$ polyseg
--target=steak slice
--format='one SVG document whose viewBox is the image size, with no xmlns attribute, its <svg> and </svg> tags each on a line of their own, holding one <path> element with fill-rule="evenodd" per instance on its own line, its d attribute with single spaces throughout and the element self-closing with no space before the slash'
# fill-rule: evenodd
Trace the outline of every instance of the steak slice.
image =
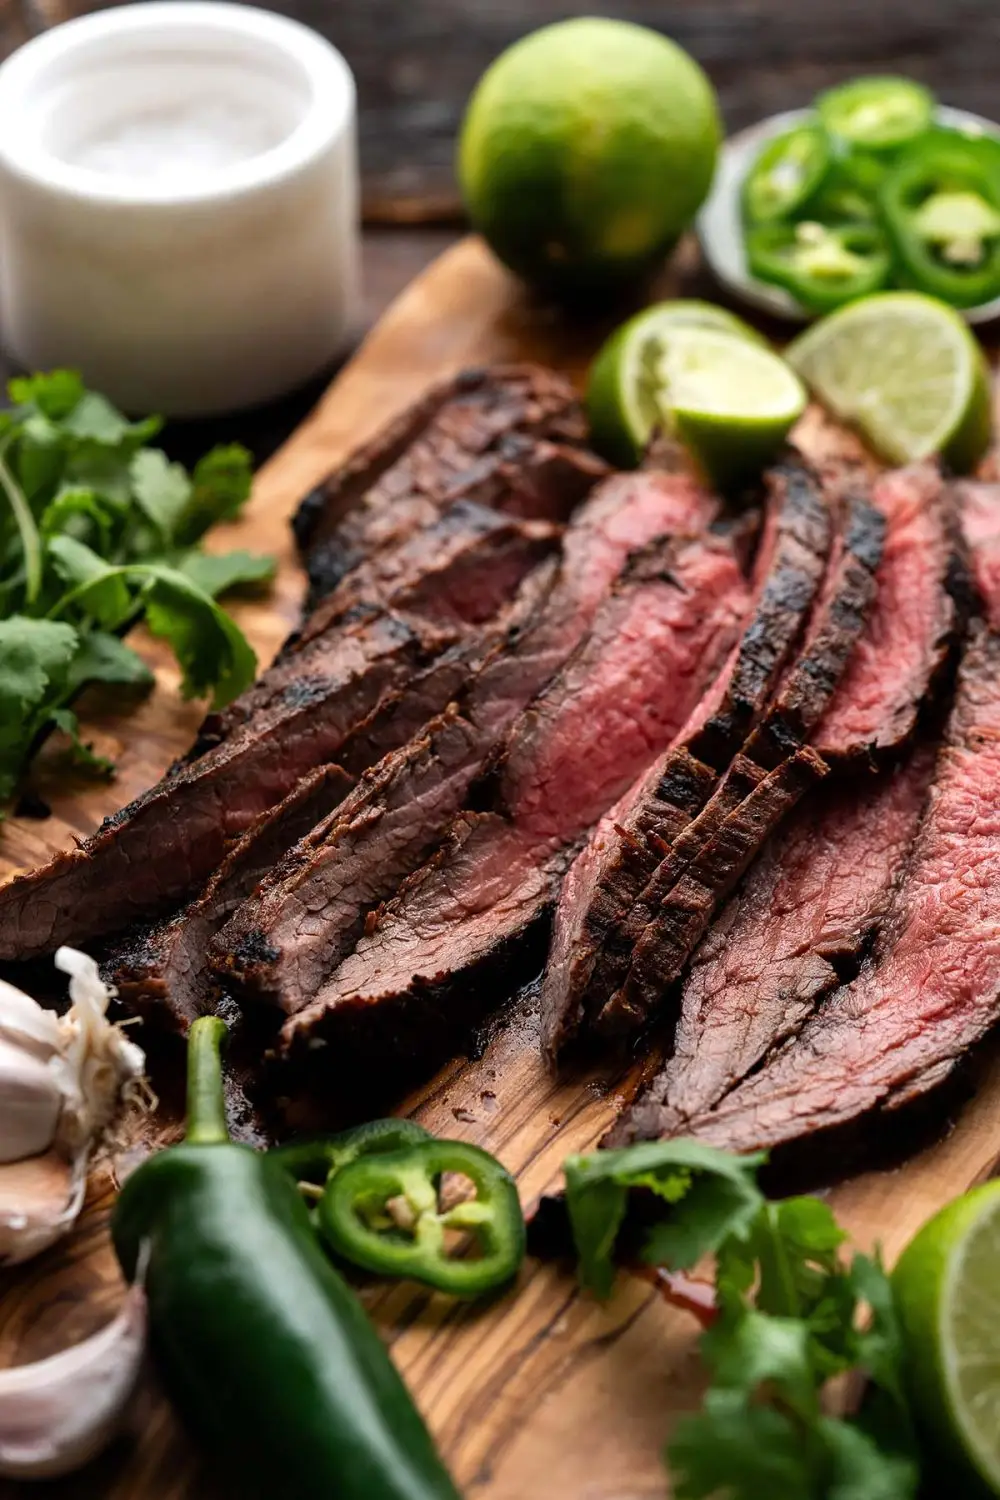
<svg viewBox="0 0 1000 1500">
<path fill-rule="evenodd" d="M 399 538 L 463 494 L 489 504 L 510 484 L 503 468 L 524 461 L 524 437 L 546 437 L 582 445 L 585 439 L 585 425 L 576 395 L 566 379 L 540 367 L 525 365 L 467 370 L 438 385 L 359 450 L 302 502 L 293 526 L 311 580 L 313 602 L 332 590 L 352 567 L 390 540 Z M 531 481 L 524 486 L 525 497 L 531 496 Z"/>
<path fill-rule="evenodd" d="M 483 791 L 489 810 L 464 814 L 440 851 L 408 881 L 308 1007 L 284 1026 L 281 1043 L 286 1051 L 320 1037 L 329 1040 L 363 1012 L 362 1030 L 390 1043 L 398 1020 L 422 1006 L 430 1026 L 461 1002 L 467 1022 L 476 1019 L 468 985 L 510 952 L 549 904 L 574 843 L 637 772 L 675 734 L 731 644 L 743 615 L 746 593 L 730 547 L 719 539 L 655 542 L 641 552 L 598 614 L 591 633 L 549 687 L 515 723 Z"/>
<path fill-rule="evenodd" d="M 873 500 L 886 519 L 885 549 L 877 577 L 878 594 L 867 623 L 838 688 L 812 739 L 815 746 L 828 761 L 866 759 L 897 748 L 912 734 L 921 705 L 961 630 L 964 617 L 963 574 L 952 508 L 939 472 L 933 464 L 922 464 L 883 475 L 874 483 Z"/>
<path fill-rule="evenodd" d="M 934 765 L 933 747 L 922 745 L 902 766 L 859 784 L 845 783 L 819 802 L 798 810 L 786 830 L 773 840 L 702 942 L 685 986 L 672 1059 L 614 1134 L 614 1144 L 685 1133 L 689 1120 L 714 1107 L 778 1045 L 799 1030 L 823 998 L 840 984 L 838 967 L 856 958 L 886 915 L 916 833 Z"/>
<path fill-rule="evenodd" d="M 1000 638 L 979 627 L 963 663 L 946 741 L 939 755 L 928 807 L 908 868 L 873 955 L 854 982 L 837 991 L 800 1032 L 716 1109 L 692 1120 L 689 1127 L 697 1136 L 736 1150 L 781 1146 L 842 1127 L 869 1124 L 943 1083 L 969 1048 L 992 1026 L 1000 1013 L 1000 830 L 996 794 L 1000 769 Z"/>
<path fill-rule="evenodd" d="M 770 473 L 768 509 L 755 572 L 756 595 L 753 613 L 719 680 L 713 684 L 674 743 L 599 824 L 566 879 L 556 915 L 552 944 L 542 988 L 542 1042 L 550 1058 L 555 1055 L 618 987 L 627 971 L 632 947 L 614 947 L 614 936 L 673 842 L 709 799 L 720 772 L 728 766 L 763 709 L 798 638 L 820 583 L 830 545 L 831 517 L 811 473 L 801 462 L 790 460 Z"/>
<path fill-rule="evenodd" d="M 239 839 L 197 899 L 170 920 L 149 928 L 129 941 L 108 964 L 111 980 L 132 1012 L 167 1018 L 184 1029 L 205 1010 L 208 998 L 207 947 L 213 935 L 284 852 L 338 805 L 350 790 L 354 781 L 337 765 L 327 765 L 308 773 L 285 799 L 263 815 Z"/>
<path fill-rule="evenodd" d="M 559 576 L 507 642 L 457 695 L 461 707 L 424 730 L 365 777 L 344 806 L 278 867 L 220 935 L 213 949 L 214 961 L 228 982 L 293 1012 L 303 1006 L 360 935 L 366 911 L 392 895 L 402 880 L 430 853 L 464 803 L 468 790 L 494 744 L 584 637 L 602 600 L 633 549 L 665 531 L 702 531 L 714 515 L 715 503 L 686 476 L 632 475 L 610 480 L 581 508 L 567 532 Z M 343 754 L 351 765 L 354 746 L 349 742 Z"/>
<path fill-rule="evenodd" d="M 975 587 L 991 630 L 1000 630 L 1000 482 L 963 481 L 953 486 L 963 534 L 970 553 Z"/>
<path fill-rule="evenodd" d="M 333 760 L 349 733 L 388 697 L 402 692 L 440 650 L 440 635 L 386 612 L 354 624 L 338 635 L 337 649 L 322 665 L 285 685 L 245 724 L 195 760 L 172 769 L 159 783 L 114 815 L 76 849 L 59 854 L 38 870 L 16 877 L 0 888 L 0 958 L 21 959 L 41 954 L 62 943 L 83 943 L 103 934 L 122 930 L 179 902 L 200 885 L 223 860 L 233 839 L 240 837 L 262 813 L 283 799 L 307 771 Z"/>
<path fill-rule="evenodd" d="M 742 828 L 745 816 L 762 839 L 768 837 L 793 799 L 773 796 L 767 800 L 768 815 L 753 815 L 754 799 L 768 771 L 787 764 L 794 784 L 804 793 L 809 782 L 794 773 L 795 755 L 828 706 L 859 639 L 876 590 L 875 573 L 881 559 L 885 528 L 883 516 L 862 497 L 849 502 L 842 530 L 837 535 L 823 586 L 816 600 L 801 653 L 787 671 L 776 696 L 702 811 L 681 831 L 629 913 L 608 940 L 607 950 L 622 955 L 629 965 L 625 980 L 600 1011 L 596 1024 L 601 1031 L 616 1033 L 634 1030 L 647 1022 L 681 972 L 734 879 L 723 829 Z M 741 875 L 758 851 L 747 844 L 742 853 Z M 686 872 L 695 868 L 696 906 Z M 712 861 L 717 858 L 717 875 L 713 882 Z M 715 884 L 717 901 L 708 900 Z"/>
</svg>

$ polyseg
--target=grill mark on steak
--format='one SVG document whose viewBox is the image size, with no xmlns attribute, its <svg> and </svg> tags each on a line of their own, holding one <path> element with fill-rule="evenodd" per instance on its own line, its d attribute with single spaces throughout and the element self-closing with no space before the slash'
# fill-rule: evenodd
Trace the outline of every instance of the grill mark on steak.
<svg viewBox="0 0 1000 1500">
<path fill-rule="evenodd" d="M 575 842 L 608 804 L 679 727 L 733 639 L 744 611 L 742 580 L 731 551 L 722 541 L 707 538 L 689 542 L 662 541 L 644 549 L 598 614 L 592 632 L 539 699 L 518 719 L 490 773 L 487 811 L 463 814 L 438 854 L 411 877 L 308 1007 L 283 1027 L 282 1046 L 286 1052 L 319 1037 L 330 1040 L 361 1011 L 371 1020 L 376 1006 L 383 1023 L 377 1029 L 388 1043 L 397 1019 L 426 997 L 430 1013 L 457 1005 L 459 983 L 480 976 L 499 952 L 506 956 L 548 906 Z M 462 983 L 468 1020 L 476 1005 Z"/>
<path fill-rule="evenodd" d="M 962 665 L 946 741 L 939 755 L 929 803 L 907 872 L 873 954 L 856 981 L 837 991 L 797 1035 L 769 1060 L 764 1068 L 729 1094 L 720 1107 L 691 1122 L 690 1129 L 700 1137 L 736 1150 L 787 1146 L 808 1136 L 811 1148 L 829 1131 L 867 1126 L 941 1084 L 972 1045 L 994 1024 L 1000 1011 L 1000 822 L 995 791 L 1000 779 L 1000 638 L 979 627 Z"/>
<path fill-rule="evenodd" d="M 363 560 L 343 578 L 337 588 L 312 611 L 299 631 L 290 636 L 269 669 L 232 705 L 205 718 L 188 761 L 225 739 L 235 726 L 247 721 L 281 684 L 294 680 L 306 663 L 336 650 L 338 631 L 359 615 L 381 607 L 461 630 L 494 617 L 529 570 L 555 546 L 561 531 L 549 521 L 506 515 L 470 501 L 458 501 L 441 512 L 433 507 L 426 521 Z M 560 480 L 558 511 L 585 495 L 605 468 L 578 468 L 574 486 Z"/>
<path fill-rule="evenodd" d="M 611 1034 L 634 1030 L 647 1022 L 681 972 L 732 882 L 721 831 L 728 826 L 741 829 L 742 816 L 752 817 L 753 799 L 767 773 L 793 758 L 829 704 L 860 635 L 876 592 L 875 573 L 882 556 L 885 528 L 884 517 L 860 496 L 849 502 L 844 524 L 835 538 L 827 571 L 813 610 L 801 652 L 786 673 L 775 698 L 701 812 L 682 830 L 627 916 L 610 938 L 606 949 L 628 965 L 627 977 L 596 1017 L 597 1029 Z M 703 871 L 697 878 L 697 921 L 692 913 L 688 876 L 693 860 Z M 766 839 L 777 824 L 777 812 L 769 820 L 760 818 L 756 831 Z M 710 903 L 712 860 L 719 854 L 716 904 Z M 740 875 L 757 852 L 748 845 Z"/>
<path fill-rule="evenodd" d="M 917 749 L 900 771 L 868 784 L 848 784 L 823 806 L 798 813 L 786 836 L 775 841 L 705 940 L 685 988 L 672 1061 L 614 1133 L 612 1143 L 684 1130 L 690 1117 L 710 1109 L 784 1039 L 794 1034 L 839 980 L 830 958 L 855 956 L 883 918 L 910 847 L 933 768 L 932 748 L 926 745 Z M 872 495 L 886 519 L 886 547 L 878 572 L 879 593 L 834 704 L 837 756 L 850 764 L 867 761 L 872 746 L 885 751 L 907 736 L 949 644 L 959 611 L 946 589 L 953 543 L 941 482 L 935 468 L 925 465 L 882 477 Z M 829 749 L 826 717 L 815 736 Z"/>
<path fill-rule="evenodd" d="M 719 903 L 728 895 L 787 812 L 829 772 L 826 764 L 810 747 L 803 748 L 766 774 L 721 821 L 684 869 L 645 926 L 635 945 L 625 983 L 597 1017 L 598 1030 L 618 1033 L 626 1028 L 633 1029 L 648 1021 L 672 984 L 680 977 L 687 962 L 708 927 Z"/>
<path fill-rule="evenodd" d="M 399 538 L 463 494 L 491 504 L 508 483 L 503 466 L 523 463 L 525 437 L 542 436 L 582 445 L 586 429 L 577 399 L 569 383 L 551 371 L 528 365 L 464 371 L 435 388 L 356 453 L 303 501 L 293 526 L 310 576 L 312 602 L 330 592 L 352 567 L 390 540 Z"/>
<path fill-rule="evenodd" d="M 844 962 L 856 960 L 886 915 L 916 833 L 934 766 L 933 747 L 920 745 L 905 764 L 868 781 L 842 784 L 820 802 L 797 810 L 785 831 L 773 840 L 706 936 L 697 953 L 684 992 L 672 1059 L 615 1131 L 609 1144 L 684 1134 L 691 1119 L 713 1108 L 779 1045 L 797 1032 L 827 994 L 838 987 Z"/>
<path fill-rule="evenodd" d="M 132 1012 L 167 1021 L 185 1030 L 191 1021 L 206 1010 L 209 998 L 207 951 L 211 938 L 283 853 L 340 804 L 355 783 L 337 764 L 311 771 L 283 801 L 260 817 L 237 842 L 196 900 L 168 921 L 156 925 L 131 938 L 103 968 Z"/>
<path fill-rule="evenodd" d="M 366 914 L 389 896 L 428 852 L 463 801 L 477 762 L 474 727 L 453 709 L 428 725 L 426 731 L 370 769 L 342 805 L 291 848 L 232 915 L 210 946 L 209 963 L 226 987 L 269 1002 L 290 1013 L 303 1006 L 363 933 Z"/>
<path fill-rule="evenodd" d="M 377 604 L 448 624 L 479 624 L 492 617 L 512 595 L 524 574 L 556 545 L 562 530 L 549 521 L 511 517 L 477 503 L 462 500 L 405 539 L 399 546 L 381 549 L 350 572 L 336 590 L 310 613 L 288 654 L 292 656 L 359 604 Z"/>
<path fill-rule="evenodd" d="M 205 880 L 224 859 L 230 842 L 244 833 L 258 816 L 281 800 L 308 770 L 334 760 L 348 733 L 389 696 L 400 693 L 441 649 L 440 634 L 385 613 L 352 626 L 339 636 L 336 658 L 276 692 L 248 723 L 192 763 L 182 765 L 112 817 L 76 849 L 58 855 L 40 869 L 12 879 L 0 889 L 0 957 L 15 959 L 35 956 L 63 943 L 78 943 L 125 928 L 180 901 Z"/>
<path fill-rule="evenodd" d="M 566 879 L 556 914 L 551 949 L 543 983 L 541 1006 L 542 1045 L 550 1059 L 577 1034 L 580 1028 L 625 978 L 632 946 L 616 947 L 615 935 L 669 848 L 710 798 L 720 772 L 727 767 L 760 714 L 799 635 L 821 580 L 830 544 L 830 514 L 807 466 L 790 459 L 768 475 L 769 501 L 755 572 L 755 600 L 752 617 L 719 679 L 709 689 L 674 745 L 662 755 L 599 824 Z"/>
<path fill-rule="evenodd" d="M 919 711 L 962 629 L 966 603 L 962 564 L 952 509 L 939 472 L 933 464 L 922 464 L 880 476 L 873 487 L 873 500 L 886 519 L 886 543 L 877 576 L 878 594 L 867 623 L 838 688 L 812 739 L 816 747 L 828 761 L 870 759 L 899 748 L 913 733 Z"/>
<path fill-rule="evenodd" d="M 460 706 L 366 776 L 344 807 L 272 876 L 218 938 L 215 961 L 228 980 L 292 1013 L 303 1006 L 359 936 L 366 912 L 393 894 L 403 878 L 428 856 L 462 806 L 472 782 L 499 736 L 562 664 L 591 626 L 595 612 L 634 548 L 664 531 L 702 531 L 715 514 L 715 503 L 688 477 L 637 475 L 614 479 L 593 494 L 570 524 L 558 578 L 506 642 L 456 696 Z M 353 764 L 350 742 L 342 752 L 348 765 Z"/>
</svg>

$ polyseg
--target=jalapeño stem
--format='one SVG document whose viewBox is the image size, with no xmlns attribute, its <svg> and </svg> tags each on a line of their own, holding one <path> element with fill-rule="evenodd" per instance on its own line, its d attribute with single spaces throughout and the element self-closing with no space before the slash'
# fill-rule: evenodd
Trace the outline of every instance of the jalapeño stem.
<svg viewBox="0 0 1000 1500">
<path fill-rule="evenodd" d="M 223 1087 L 220 1053 L 221 1040 L 226 1031 L 225 1023 L 218 1017 L 200 1017 L 192 1024 L 189 1035 L 187 1059 L 187 1116 L 185 1140 L 192 1144 L 221 1144 L 229 1141 Z"/>
</svg>

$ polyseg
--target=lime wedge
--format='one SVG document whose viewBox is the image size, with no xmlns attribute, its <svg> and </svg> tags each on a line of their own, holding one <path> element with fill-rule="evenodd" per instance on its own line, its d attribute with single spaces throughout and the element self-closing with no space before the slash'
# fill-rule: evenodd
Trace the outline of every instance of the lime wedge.
<svg viewBox="0 0 1000 1500">
<path fill-rule="evenodd" d="M 692 299 L 663 302 L 652 306 L 629 320 L 613 333 L 600 350 L 591 369 L 587 398 L 594 445 L 612 462 L 628 468 L 640 462 L 654 427 L 664 423 L 664 414 L 656 398 L 656 365 L 664 339 L 669 331 L 681 326 L 716 330 L 765 346 L 765 341 L 759 333 L 732 312 L 710 303 Z"/>
<path fill-rule="evenodd" d="M 673 431 L 690 452 L 708 479 L 722 490 L 731 489 L 755 478 L 781 447 L 789 431 L 802 414 L 808 401 L 806 391 L 792 370 L 777 355 L 755 344 L 710 329 L 676 328 L 665 341 L 659 363 L 659 397 Z"/>
<path fill-rule="evenodd" d="M 971 1470 L 993 1495 L 1000 1492 L 1000 1182 L 992 1181 L 955 1201 L 924 1225 L 904 1252 L 893 1273 L 892 1283 L 906 1350 L 908 1376 L 918 1416 L 933 1435 L 944 1459 L 961 1472 L 953 1474 L 952 1492 L 966 1497 L 972 1491 L 960 1481 Z"/>
<path fill-rule="evenodd" d="M 991 420 L 988 370 L 983 352 L 962 318 L 953 309 L 934 299 L 915 292 L 882 293 L 857 301 L 818 322 L 788 347 L 785 356 L 834 416 L 857 427 L 872 449 L 887 462 L 900 464 L 940 454 L 954 471 L 968 472 L 982 456 L 990 441 Z"/>
</svg>

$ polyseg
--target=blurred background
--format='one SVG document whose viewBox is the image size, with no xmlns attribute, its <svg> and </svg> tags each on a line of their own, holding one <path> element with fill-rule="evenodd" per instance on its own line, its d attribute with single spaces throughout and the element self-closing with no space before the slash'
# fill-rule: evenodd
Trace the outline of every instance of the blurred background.
<svg viewBox="0 0 1000 1500">
<path fill-rule="evenodd" d="M 485 67 L 508 44 L 542 24 L 582 13 L 602 14 L 635 20 L 670 35 L 705 67 L 720 97 L 727 130 L 733 131 L 778 110 L 806 105 L 820 88 L 866 72 L 900 72 L 930 84 L 942 101 L 995 117 L 1000 53 L 1000 4 L 995 0 L 607 0 L 589 7 L 581 0 L 280 0 L 266 7 L 298 18 L 327 36 L 345 55 L 358 80 L 365 231 L 365 288 L 357 329 L 361 334 L 405 284 L 464 230 L 452 168 L 453 145 L 466 100 Z M 41 30 L 100 6 L 89 0 L 0 0 L 0 50 L 4 55 Z M 274 441 L 270 422 L 253 434 L 253 446 L 262 454 Z M 292 405 L 305 410 L 313 391 Z"/>
</svg>

